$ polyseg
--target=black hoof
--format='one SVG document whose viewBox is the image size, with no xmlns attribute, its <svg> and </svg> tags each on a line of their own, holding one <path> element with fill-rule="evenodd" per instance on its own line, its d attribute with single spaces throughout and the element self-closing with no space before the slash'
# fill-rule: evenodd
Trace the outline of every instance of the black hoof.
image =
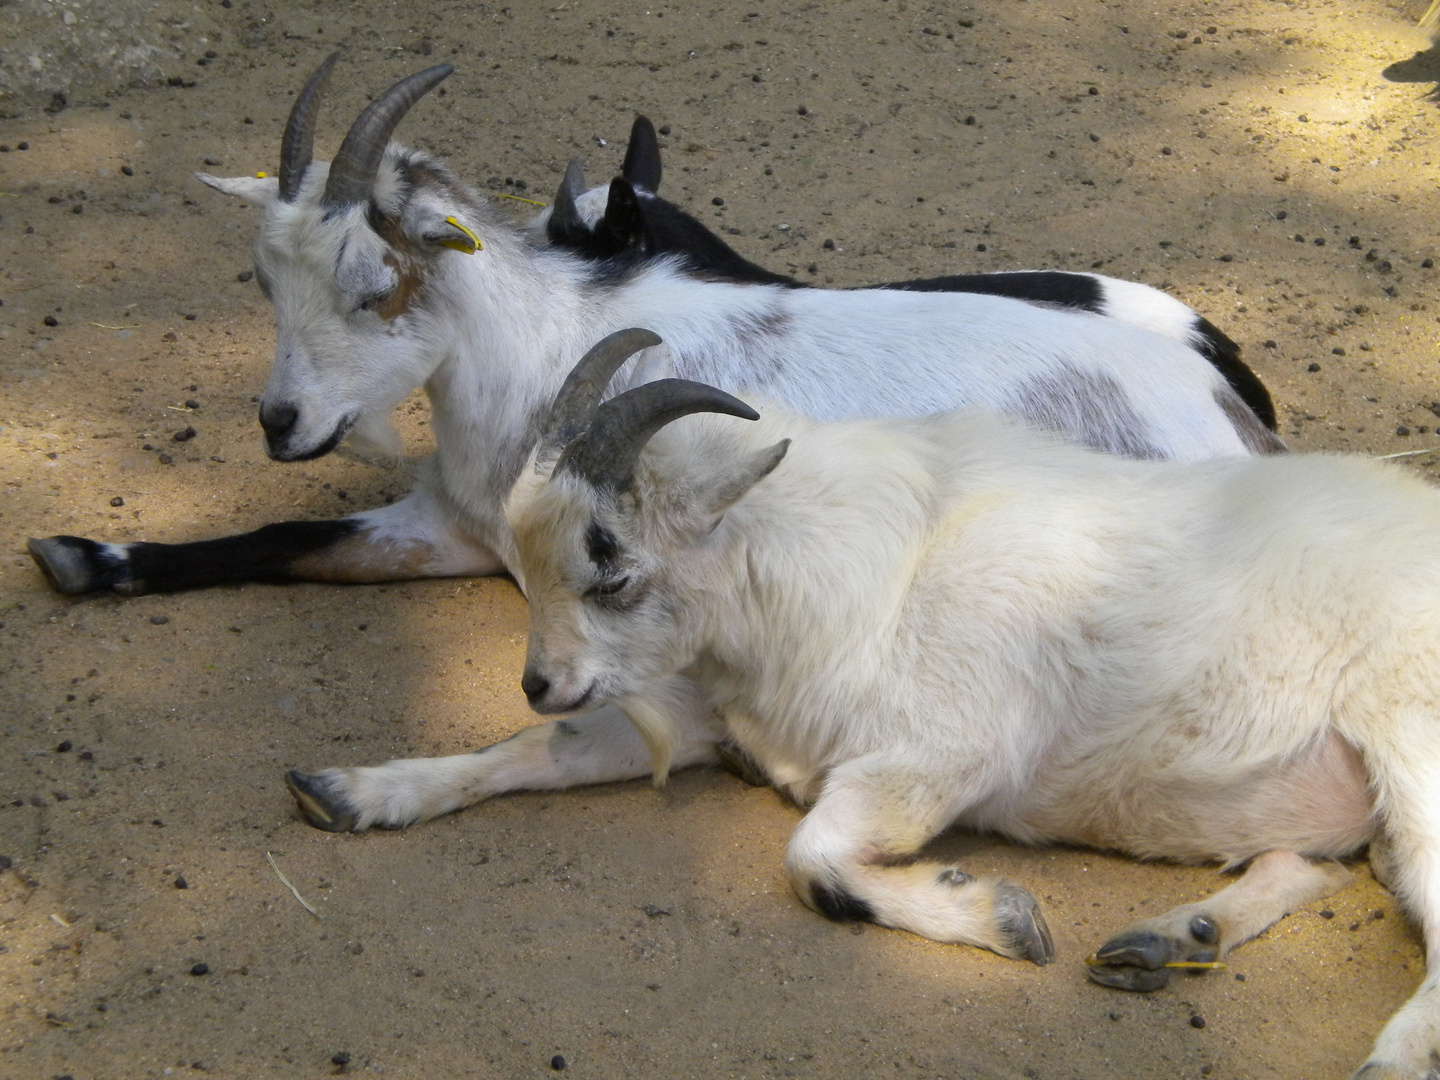
<svg viewBox="0 0 1440 1080">
<path fill-rule="evenodd" d="M 1011 955 L 1044 966 L 1054 958 L 1054 945 L 1047 924 L 1033 895 L 1027 891 L 1014 885 L 1002 884 L 997 887 L 997 915 L 1000 926 L 1011 942 Z"/>
<path fill-rule="evenodd" d="M 355 813 L 342 805 L 338 799 L 327 789 L 327 783 L 317 775 L 305 774 L 291 769 L 285 776 L 286 785 L 295 799 L 299 810 L 307 823 L 319 829 L 334 832 L 348 832 L 356 830 L 358 820 Z"/>
<path fill-rule="evenodd" d="M 1187 949 L 1181 942 L 1152 931 L 1125 932 L 1108 941 L 1098 950 L 1089 967 L 1089 975 L 1092 980 L 1109 987 L 1138 992 L 1150 992 L 1167 986 L 1174 968 L 1165 966 L 1177 961 L 1210 962 L 1216 960 L 1216 950 L 1209 946 L 1218 941 L 1218 930 L 1209 919 L 1198 915 L 1191 925 L 1191 931 L 1201 947 Z"/>
<path fill-rule="evenodd" d="M 125 562 L 110 553 L 98 542 L 78 537 L 61 535 L 42 539 L 29 538 L 27 545 L 28 552 L 44 574 L 51 587 L 64 595 L 77 595 L 112 588 L 118 592 L 131 592 L 130 572 Z"/>
</svg>

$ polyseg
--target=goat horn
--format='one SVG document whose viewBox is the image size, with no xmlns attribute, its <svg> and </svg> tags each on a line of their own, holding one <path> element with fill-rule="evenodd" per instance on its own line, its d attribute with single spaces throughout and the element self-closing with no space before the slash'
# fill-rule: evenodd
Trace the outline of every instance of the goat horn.
<svg viewBox="0 0 1440 1080">
<path fill-rule="evenodd" d="M 368 105 L 352 125 L 331 165 L 322 202 L 328 206 L 345 206 L 369 200 L 383 154 L 398 123 L 417 101 L 452 73 L 454 67 L 446 63 L 404 78 Z"/>
<path fill-rule="evenodd" d="M 581 221 L 575 200 L 586 191 L 582 165 L 578 157 L 570 160 L 560 186 L 554 199 L 548 229 L 552 236 L 565 236 L 580 227 Z"/>
<path fill-rule="evenodd" d="M 540 460 L 553 457 L 585 430 L 590 423 L 606 387 L 615 373 L 629 358 L 642 349 L 661 344 L 662 339 L 651 331 L 639 328 L 630 328 L 612 333 L 593 346 L 575 366 L 565 380 L 555 398 L 540 443 Z"/>
<path fill-rule="evenodd" d="M 698 412 L 714 412 L 756 421 L 760 415 L 743 402 L 709 385 L 678 379 L 665 379 L 635 387 L 599 406 L 588 429 L 566 447 L 556 464 L 554 473 L 569 471 L 599 489 L 619 493 L 629 488 L 641 452 L 657 431 L 677 419 Z"/>
<path fill-rule="evenodd" d="M 313 73 L 296 99 L 289 115 L 282 139 L 279 169 L 279 198 L 286 202 L 294 201 L 305 173 L 312 159 L 314 135 L 321 97 L 332 70 L 341 54 L 337 49 Z"/>
</svg>

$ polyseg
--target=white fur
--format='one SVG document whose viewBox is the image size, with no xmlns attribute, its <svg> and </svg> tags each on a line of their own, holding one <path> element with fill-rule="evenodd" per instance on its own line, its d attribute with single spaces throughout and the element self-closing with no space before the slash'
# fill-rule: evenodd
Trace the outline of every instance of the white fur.
<svg viewBox="0 0 1440 1080">
<path fill-rule="evenodd" d="M 1440 494 L 1396 468 L 1360 459 L 1309 454 L 1180 464 L 1125 461 L 1068 446 L 970 411 L 927 419 L 819 424 L 769 409 L 758 425 L 712 416 L 683 419 L 651 441 L 628 492 L 596 491 L 575 475 L 526 470 L 508 503 L 532 607 L 527 681 L 544 678 L 537 710 L 613 698 L 628 711 L 659 683 L 666 707 L 644 709 L 645 736 L 663 773 L 667 745 L 687 745 L 706 715 L 775 782 L 811 808 L 792 841 L 786 863 L 798 894 L 813 907 L 1037 959 L 1036 930 L 1017 914 L 1023 891 L 908 858 L 950 824 L 997 831 L 1024 842 L 1072 842 L 1157 857 L 1239 864 L 1265 855 L 1241 884 L 1200 905 L 1217 924 L 1221 952 L 1338 885 L 1345 875 L 1295 860 L 1349 855 L 1381 833 L 1398 895 L 1422 925 L 1432 974 L 1378 1040 L 1368 1075 L 1421 1077 L 1440 1045 Z M 603 572 L 588 557 L 586 534 L 598 523 L 618 540 L 616 564 Z M 698 694 L 688 714 L 672 688 L 681 672 Z M 1190 908 L 1153 922 L 1182 933 Z M 766 477 L 782 436 L 795 439 L 787 457 Z M 625 586 L 597 597 L 595 585 L 625 578 Z M 675 718 L 673 733 L 657 730 L 657 713 Z"/>
<path fill-rule="evenodd" d="M 365 452 L 394 453 L 385 422 L 395 405 L 422 384 L 432 401 L 437 467 L 427 474 L 438 489 L 428 503 L 447 515 L 426 530 L 454 532 L 492 554 L 461 573 L 499 564 L 514 570 L 513 543 L 499 507 L 537 435 L 539 421 L 565 374 L 588 347 L 608 332 L 634 325 L 650 326 L 668 340 L 677 374 L 734 390 L 762 392 L 816 418 L 893 414 L 916 415 L 974 403 L 1064 431 L 1083 442 L 1140 456 L 1198 459 L 1281 445 L 1256 422 L 1231 420 L 1250 415 L 1213 366 L 1180 339 L 1194 323 L 1187 307 L 1142 286 L 1131 286 L 1121 319 L 977 294 L 797 289 L 694 280 L 663 258 L 617 282 L 596 283 L 593 266 L 571 253 L 546 247 L 499 216 L 430 159 L 391 145 L 377 177 L 374 199 L 398 235 L 382 241 L 359 206 L 328 214 L 319 202 L 329 167 L 312 164 L 293 203 L 279 200 L 273 179 L 198 177 L 220 191 L 258 202 L 264 211 L 254 246 L 256 270 L 276 305 L 277 346 L 261 414 L 286 406 L 297 411 L 293 428 L 271 440 L 271 453 L 282 460 L 315 456 L 346 432 Z M 440 244 L 434 231 L 452 216 L 481 238 L 484 249 L 468 256 Z M 361 305 L 407 281 L 416 286 L 404 311 L 388 316 Z"/>
</svg>

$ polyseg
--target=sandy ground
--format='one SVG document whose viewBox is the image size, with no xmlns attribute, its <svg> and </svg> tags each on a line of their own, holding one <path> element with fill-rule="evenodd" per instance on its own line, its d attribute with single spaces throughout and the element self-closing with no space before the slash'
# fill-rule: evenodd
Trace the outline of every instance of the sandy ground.
<svg viewBox="0 0 1440 1080">
<path fill-rule="evenodd" d="M 667 126 L 665 195 L 697 210 L 753 260 L 835 286 L 972 269 L 1089 268 L 1166 287 L 1232 334 L 1275 394 L 1291 445 L 1384 454 L 1440 446 L 1434 413 L 1440 243 L 1432 211 L 1440 66 L 1412 25 L 1419 8 L 1373 0 L 940 4 L 911 2 L 705 5 L 289 3 L 231 0 L 202 8 L 213 33 L 168 86 L 71 91 L 59 112 L 42 96 L 4 101 L 0 142 L 0 836 L 0 1078 L 307 1075 L 546 1076 L 558 1054 L 575 1077 L 1317 1078 L 1346 1076 L 1424 969 L 1418 936 L 1362 862 L 1346 891 L 1287 920 L 1232 957 L 1231 967 L 1142 998 L 1090 985 L 1081 960 L 1110 930 L 1219 888 L 1215 873 L 952 835 L 937 845 L 973 871 L 1004 874 L 1043 900 L 1059 956 L 1046 970 L 877 928 L 830 925 L 798 904 L 780 868 L 797 810 L 722 773 L 687 772 L 659 792 L 642 783 L 504 799 L 405 832 L 328 836 L 299 822 L 281 782 L 283 770 L 466 751 L 530 723 L 519 689 L 524 603 L 507 580 L 447 580 L 368 587 L 258 586 L 128 600 L 54 595 L 24 553 L 24 538 L 65 532 L 110 539 L 197 539 L 293 517 L 334 517 L 405 491 L 406 477 L 338 456 L 291 466 L 266 461 L 254 416 L 273 346 L 272 315 L 245 273 L 254 213 L 196 184 L 190 173 L 273 170 L 289 98 L 328 50 L 343 45 L 317 150 L 326 157 L 370 93 L 442 59 L 458 73 L 405 122 L 403 137 L 445 157 L 474 185 L 546 199 L 575 153 L 599 180 L 614 172 L 635 112 Z M 424 453 L 426 405 L 418 395 L 400 410 L 412 451 Z M 321 916 L 308 914 L 267 863 L 267 852 Z M 1429 475 L 1440 455 L 1408 459 Z"/>
</svg>

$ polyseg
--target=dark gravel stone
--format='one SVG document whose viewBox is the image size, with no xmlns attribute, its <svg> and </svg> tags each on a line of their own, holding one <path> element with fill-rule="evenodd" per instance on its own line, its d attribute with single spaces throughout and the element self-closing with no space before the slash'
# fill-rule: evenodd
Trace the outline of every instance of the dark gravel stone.
<svg viewBox="0 0 1440 1080">
<path fill-rule="evenodd" d="M 170 621 L 169 616 L 162 614 L 151 615 L 149 622 L 154 625 L 162 625 L 166 624 Z"/>
<path fill-rule="evenodd" d="M 1321 370 L 1321 365 L 1317 362 L 1312 362 L 1307 367 L 1307 371 L 1311 373 L 1317 372 Z"/>
<path fill-rule="evenodd" d="M 127 164 L 126 165 L 122 165 L 120 170 L 123 175 L 129 177 L 134 175 L 134 168 Z"/>
<path fill-rule="evenodd" d="M 124 499 L 120 496 L 111 497 L 110 504 L 113 507 L 122 507 L 124 504 Z"/>
<path fill-rule="evenodd" d="M 1191 1027 L 1198 1029 L 1203 1029 L 1206 1025 L 1206 1021 L 1202 1015 L 1197 1013 L 1190 1016 L 1189 1023 Z"/>
<path fill-rule="evenodd" d="M 56 327 L 59 323 L 58 319 L 52 315 L 46 315 L 42 321 L 45 326 L 50 327 Z"/>
<path fill-rule="evenodd" d="M 201 406 L 197 399 L 187 399 L 184 403 L 185 407 L 192 410 L 197 409 Z"/>
<path fill-rule="evenodd" d="M 330 1059 L 331 1063 L 337 1066 L 344 1066 L 349 1064 L 351 1060 L 351 1054 L 346 1051 L 337 1051 Z"/>
<path fill-rule="evenodd" d="M 186 442 L 195 437 L 197 433 L 193 427 L 187 426 L 185 429 L 175 432 L 172 439 L 177 442 Z"/>
<path fill-rule="evenodd" d="M 177 889 L 188 889 L 188 882 L 183 875 L 177 875 L 174 881 L 174 887 Z"/>
<path fill-rule="evenodd" d="M 201 962 L 193 965 L 190 970 L 191 976 L 203 976 L 209 974 L 211 970 L 207 963 Z"/>
<path fill-rule="evenodd" d="M 13 865 L 13 859 L 6 855 L 0 855 L 0 870 L 9 870 Z"/>
<path fill-rule="evenodd" d="M 73 745 L 71 740 L 66 739 L 60 742 L 56 747 L 56 753 L 67 753 L 72 749 Z"/>
<path fill-rule="evenodd" d="M 725 201 L 723 197 L 717 196 L 712 199 L 712 205 L 719 207 L 725 205 Z"/>
<path fill-rule="evenodd" d="M 563 1071 L 567 1066 L 567 1062 L 563 1055 L 556 1054 L 550 1061 L 550 1067 L 555 1071 Z"/>
</svg>

